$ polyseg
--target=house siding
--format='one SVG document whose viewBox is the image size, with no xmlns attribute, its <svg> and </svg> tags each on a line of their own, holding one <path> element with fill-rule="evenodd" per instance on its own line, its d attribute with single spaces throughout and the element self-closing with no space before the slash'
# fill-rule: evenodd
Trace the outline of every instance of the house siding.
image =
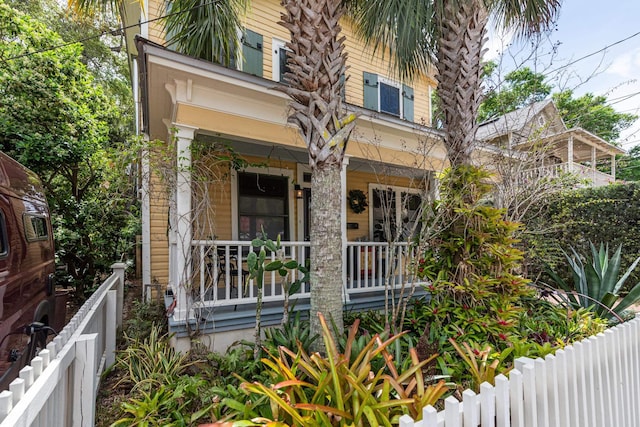
<svg viewBox="0 0 640 427">
<path fill-rule="evenodd" d="M 380 50 L 374 53 L 372 48 L 365 48 L 363 43 L 355 35 L 348 17 L 342 20 L 343 33 L 346 37 L 345 51 L 348 55 L 347 65 L 345 95 L 347 103 L 359 106 L 364 106 L 363 87 L 363 72 L 368 72 L 399 81 L 390 68 L 388 50 L 384 53 Z M 263 36 L 263 77 L 273 80 L 273 39 L 288 41 L 290 36 L 287 30 L 278 23 L 283 9 L 278 0 L 253 0 L 247 14 L 242 20 L 245 27 Z M 430 87 L 435 88 L 436 83 L 431 72 L 431 76 L 419 75 L 412 81 L 405 81 L 401 82 L 414 89 L 413 122 L 423 124 L 429 124 L 431 107 L 430 92 Z M 160 20 L 150 24 L 149 39 L 164 46 L 165 41 Z M 157 18 L 164 13 L 161 0 L 149 0 L 149 19 Z"/>
</svg>

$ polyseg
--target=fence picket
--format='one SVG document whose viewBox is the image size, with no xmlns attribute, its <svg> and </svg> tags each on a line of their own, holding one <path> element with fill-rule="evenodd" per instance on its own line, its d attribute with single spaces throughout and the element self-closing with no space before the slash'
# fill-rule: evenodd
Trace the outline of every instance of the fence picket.
<svg viewBox="0 0 640 427">
<path fill-rule="evenodd" d="M 454 396 L 450 396 L 445 399 L 445 427 L 462 427 L 462 406 L 458 400 Z"/>
<path fill-rule="evenodd" d="M 511 422 L 513 427 L 525 427 L 524 422 L 524 411 L 523 388 L 523 381 L 521 372 L 515 369 L 510 372 L 509 380 L 511 413 Z"/>
<path fill-rule="evenodd" d="M 500 374 L 495 379 L 495 390 L 496 412 L 496 421 L 497 427 L 511 427 L 510 418 L 511 407 L 510 402 L 510 384 L 508 379 L 504 375 Z"/>
<path fill-rule="evenodd" d="M 537 409 L 536 413 L 537 419 L 537 427 L 549 427 L 549 419 L 548 398 L 547 391 L 548 387 L 547 380 L 547 374 L 545 361 L 539 358 L 534 361 L 535 394 L 536 395 Z"/>
<path fill-rule="evenodd" d="M 549 405 L 549 425 L 552 427 L 560 427 L 560 413 L 557 374 L 557 360 L 555 355 L 547 355 L 544 360 L 548 379 L 546 393 Z"/>
<path fill-rule="evenodd" d="M 495 427 L 496 408 L 495 389 L 491 384 L 485 382 L 480 385 L 480 405 L 481 427 Z"/>
<path fill-rule="evenodd" d="M 479 422 L 478 403 L 478 395 L 471 390 L 468 389 L 463 392 L 463 427 L 477 427 Z"/>
<path fill-rule="evenodd" d="M 9 389 L 0 393 L 0 427 L 20 426 L 32 427 L 58 425 L 63 426 L 94 426 L 95 404 L 99 374 L 97 368 L 101 361 L 108 358 L 107 351 L 113 352 L 114 339 L 105 338 L 107 331 L 115 331 L 117 323 L 117 316 L 107 316 L 106 308 L 114 309 L 113 304 L 108 304 L 107 297 L 111 289 L 117 290 L 124 286 L 124 265 L 121 274 L 112 274 L 87 301 L 68 325 L 31 361 L 31 365 L 22 369 L 16 379 L 10 384 Z"/>
</svg>

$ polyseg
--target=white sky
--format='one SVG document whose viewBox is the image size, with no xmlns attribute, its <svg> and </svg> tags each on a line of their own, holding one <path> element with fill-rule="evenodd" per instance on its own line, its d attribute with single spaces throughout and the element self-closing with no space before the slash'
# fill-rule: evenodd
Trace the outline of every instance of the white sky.
<svg viewBox="0 0 640 427">
<path fill-rule="evenodd" d="M 498 37 L 491 35 L 487 57 L 498 58 L 500 52 L 505 52 L 502 57 L 502 65 L 507 72 L 523 62 L 523 58 L 529 58 L 526 65 L 548 76 L 550 81 L 555 87 L 554 91 L 566 88 L 573 89 L 576 96 L 580 96 L 588 92 L 607 96 L 610 105 L 620 112 L 631 113 L 640 116 L 640 0 L 564 0 L 556 29 L 545 37 L 535 50 L 530 42 L 515 42 L 504 48 Z M 619 141 L 625 150 L 640 144 L 640 119 L 631 128 L 623 132 Z M 595 54 L 606 46 L 611 46 L 603 51 Z M 580 58 L 596 53 L 588 58 Z"/>
</svg>

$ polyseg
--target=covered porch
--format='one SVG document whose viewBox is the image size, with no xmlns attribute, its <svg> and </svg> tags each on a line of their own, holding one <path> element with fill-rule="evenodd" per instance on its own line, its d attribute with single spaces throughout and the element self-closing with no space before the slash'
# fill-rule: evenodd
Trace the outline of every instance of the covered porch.
<svg viewBox="0 0 640 427">
<path fill-rule="evenodd" d="M 542 158 L 539 167 L 524 172 L 525 178 L 535 179 L 546 178 L 556 178 L 564 174 L 570 173 L 585 181 L 588 186 L 598 187 L 613 183 L 616 179 L 616 155 L 626 154 L 624 150 L 609 143 L 603 139 L 581 128 L 573 128 L 544 138 L 545 154 Z M 529 146 L 526 142 L 521 148 L 526 148 Z"/>
</svg>

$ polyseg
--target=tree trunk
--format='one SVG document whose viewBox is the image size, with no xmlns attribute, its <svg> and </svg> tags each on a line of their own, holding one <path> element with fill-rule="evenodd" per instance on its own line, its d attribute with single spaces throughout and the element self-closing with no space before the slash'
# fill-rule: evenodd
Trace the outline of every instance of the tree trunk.
<svg viewBox="0 0 640 427">
<path fill-rule="evenodd" d="M 315 320 L 311 322 L 311 335 L 321 335 L 321 330 L 317 315 L 322 312 L 326 318 L 336 326 L 337 331 L 343 331 L 343 276 L 341 229 L 341 171 L 339 165 L 333 164 L 328 167 L 317 168 L 312 176 L 312 182 L 310 237 L 311 250 L 310 254 L 311 318 Z M 323 340 L 319 339 L 315 342 L 321 349 Z"/>
<path fill-rule="evenodd" d="M 443 7 L 437 14 L 441 16 L 436 67 L 438 72 L 438 93 L 440 100 L 440 108 L 443 113 L 446 126 L 444 140 L 451 166 L 471 163 L 471 153 L 474 147 L 477 128 L 476 118 L 481 99 L 481 64 L 488 14 L 481 0 L 471 0 L 462 2 L 451 1 L 435 2 Z"/>
</svg>

